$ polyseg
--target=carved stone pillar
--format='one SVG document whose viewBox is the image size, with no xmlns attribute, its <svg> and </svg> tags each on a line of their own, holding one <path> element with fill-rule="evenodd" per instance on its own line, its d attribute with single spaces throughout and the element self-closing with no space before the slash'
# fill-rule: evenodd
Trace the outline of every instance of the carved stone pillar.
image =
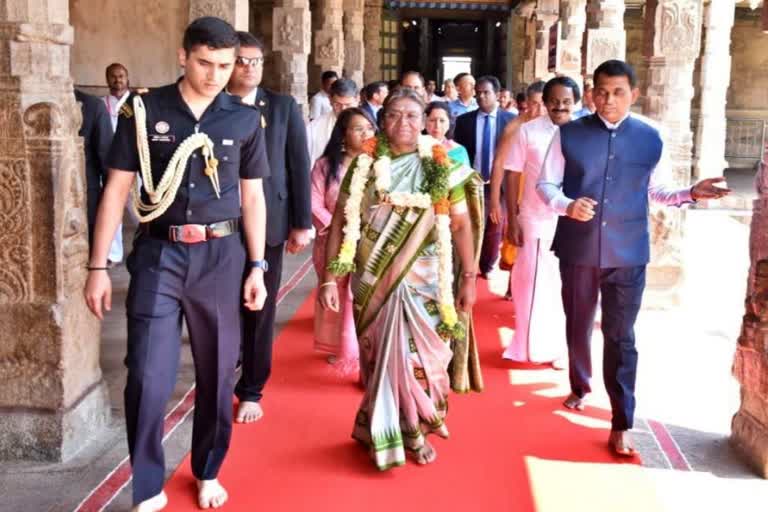
<svg viewBox="0 0 768 512">
<path fill-rule="evenodd" d="M 364 31 L 364 0 L 343 0 L 344 14 L 344 42 L 345 48 L 344 71 L 345 77 L 355 81 L 360 88 L 364 85 L 363 78 L 363 71 L 365 55 L 364 40 L 363 41 Z"/>
<path fill-rule="evenodd" d="M 507 41 L 508 45 L 508 74 L 510 78 L 508 85 L 513 92 L 518 92 L 522 87 L 525 81 L 524 76 L 525 49 L 526 43 L 526 35 L 525 30 L 527 20 L 513 12 L 509 19 L 508 26 L 509 24 Z"/>
<path fill-rule="evenodd" d="M 572 78 L 582 87 L 582 46 L 585 33 L 586 21 L 586 0 L 560 0 L 560 9 L 562 24 L 560 62 L 558 71 Z"/>
<path fill-rule="evenodd" d="M 726 110 L 727 92 L 730 80 L 731 62 L 730 50 L 731 32 L 734 23 L 735 9 L 735 0 L 722 0 L 715 2 L 711 2 L 705 7 L 706 43 L 701 64 L 701 102 L 697 122 L 697 135 L 695 151 L 695 175 L 699 178 L 709 178 L 723 175 L 723 170 L 729 166 L 725 158 L 726 122 Z"/>
<path fill-rule="evenodd" d="M 741 405 L 732 422 L 732 443 L 763 478 L 768 478 L 768 378 L 768 304 L 768 149 L 767 149 L 756 180 L 758 197 L 754 202 L 750 238 L 750 255 L 751 263 L 747 287 L 746 310 L 738 343 L 732 372 L 741 385 Z"/>
<path fill-rule="evenodd" d="M 624 20 L 625 4 L 624 0 L 588 0 L 587 7 L 587 33 L 585 47 L 585 75 L 591 77 L 595 68 L 605 61 L 612 59 L 624 60 L 626 53 L 626 33 L 624 29 Z"/>
<path fill-rule="evenodd" d="M 109 422 L 109 395 L 99 365 L 99 323 L 87 309 L 83 297 L 88 251 L 83 143 L 78 134 L 82 116 L 75 100 L 70 72 L 70 47 L 73 41 L 73 30 L 69 23 L 69 6 L 66 0 L 37 1 L 33 9 L 27 0 L 6 0 L 0 11 L 0 214 L 0 357 L 0 459 L 67 460 Z"/>
<path fill-rule="evenodd" d="M 692 133 L 690 124 L 691 102 L 694 93 L 693 84 L 694 64 L 700 50 L 702 11 L 702 0 L 649 0 L 646 4 L 645 50 L 644 58 L 647 68 L 647 79 L 645 83 L 643 114 L 659 122 L 663 129 L 664 143 L 670 156 L 673 183 L 681 187 L 690 184 L 691 168 Z M 653 207 L 651 224 L 652 242 L 651 250 L 652 262 L 648 276 L 649 286 L 660 295 L 656 298 L 663 304 L 673 304 L 677 302 L 678 287 L 682 279 L 681 243 L 683 216 L 682 210 L 665 207 Z"/>
<path fill-rule="evenodd" d="M 382 14 L 383 4 L 382 0 L 366 0 L 364 15 L 365 19 L 364 34 L 364 50 L 365 54 L 364 75 L 364 79 L 365 83 L 370 83 L 376 81 L 381 80 L 382 76 L 381 69 L 381 40 Z"/>
<path fill-rule="evenodd" d="M 559 20 L 559 0 L 539 0 L 536 7 L 535 17 L 536 25 L 534 75 L 536 80 L 547 80 L 554 75 L 548 69 L 550 28 Z"/>
<path fill-rule="evenodd" d="M 342 74 L 345 55 L 343 25 L 343 0 L 318 0 L 316 10 L 313 14 L 319 27 L 314 32 L 312 59 L 309 76 L 312 88 L 319 88 L 321 84 L 321 74 L 325 71 L 335 71 L 340 75 Z"/>
<path fill-rule="evenodd" d="M 311 17 L 308 0 L 275 0 L 274 7 L 272 11 L 272 48 L 274 53 L 272 62 L 277 88 L 280 92 L 292 95 L 302 108 L 306 117 L 308 109 L 308 57 L 311 47 Z"/>
<path fill-rule="evenodd" d="M 189 5 L 190 21 L 203 16 L 216 16 L 228 22 L 237 30 L 249 31 L 249 5 L 248 0 L 190 0 Z"/>
</svg>

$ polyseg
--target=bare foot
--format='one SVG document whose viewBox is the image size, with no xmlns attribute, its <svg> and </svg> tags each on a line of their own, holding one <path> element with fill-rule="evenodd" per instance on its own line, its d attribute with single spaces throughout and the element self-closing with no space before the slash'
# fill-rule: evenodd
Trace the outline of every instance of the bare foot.
<svg viewBox="0 0 768 512">
<path fill-rule="evenodd" d="M 261 419 L 264 415 L 263 410 L 258 402 L 241 401 L 239 405 L 236 418 L 236 423 L 252 423 Z"/>
<path fill-rule="evenodd" d="M 553 369 L 561 371 L 562 370 L 566 369 L 566 363 L 564 359 L 562 357 L 551 362 L 551 365 Z"/>
<path fill-rule="evenodd" d="M 429 442 L 425 439 L 423 447 L 417 450 L 409 450 L 409 453 L 417 464 L 423 465 L 430 464 L 436 460 L 437 454 L 435 450 Z"/>
<path fill-rule="evenodd" d="M 639 453 L 634 449 L 631 437 L 628 431 L 620 431 L 612 430 L 608 441 L 609 449 L 616 455 L 623 457 L 634 457 Z"/>
<path fill-rule="evenodd" d="M 562 404 L 567 408 L 582 411 L 585 407 L 583 398 L 579 397 L 572 392 L 566 399 Z"/>
<path fill-rule="evenodd" d="M 136 506 L 131 509 L 132 512 L 156 512 L 161 510 L 167 506 L 168 500 L 166 495 L 163 490 L 159 494 L 142 502 Z"/>
<path fill-rule="evenodd" d="M 227 501 L 228 497 L 227 491 L 220 484 L 216 478 L 212 480 L 197 480 L 198 490 L 198 504 L 201 509 L 215 508 L 219 508 Z"/>
</svg>

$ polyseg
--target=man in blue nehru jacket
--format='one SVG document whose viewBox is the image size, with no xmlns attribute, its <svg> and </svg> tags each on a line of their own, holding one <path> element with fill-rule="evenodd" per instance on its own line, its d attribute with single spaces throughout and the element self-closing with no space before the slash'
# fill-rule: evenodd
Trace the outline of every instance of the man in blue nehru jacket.
<svg viewBox="0 0 768 512">
<path fill-rule="evenodd" d="M 674 207 L 702 199 L 720 198 L 729 193 L 728 189 L 716 186 L 723 178 L 702 180 L 691 188 L 673 189 L 665 185 L 665 177 L 671 171 L 660 132 L 647 119 L 630 113 L 630 107 L 639 97 L 634 69 L 623 61 L 611 60 L 603 63 L 594 72 L 594 99 L 596 113 L 561 126 L 554 137 L 543 165 L 537 189 L 542 199 L 560 215 L 552 247 L 560 261 L 563 306 L 566 314 L 566 334 L 569 356 L 571 393 L 564 403 L 567 408 L 583 410 L 583 399 L 590 390 L 591 367 L 590 343 L 599 292 L 601 296 L 602 319 L 601 324 L 604 340 L 603 375 L 612 408 L 612 428 L 608 443 L 612 452 L 621 456 L 636 455 L 628 431 L 632 428 L 635 405 L 634 393 L 638 355 L 635 347 L 634 324 L 640 308 L 649 256 L 648 199 Z"/>
</svg>

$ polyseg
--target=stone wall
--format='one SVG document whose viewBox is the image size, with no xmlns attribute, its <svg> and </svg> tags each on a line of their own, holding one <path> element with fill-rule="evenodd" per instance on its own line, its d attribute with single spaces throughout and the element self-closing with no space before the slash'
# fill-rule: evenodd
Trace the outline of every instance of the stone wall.
<svg viewBox="0 0 768 512">
<path fill-rule="evenodd" d="M 732 77 L 727 99 L 729 110 L 762 111 L 763 117 L 768 118 L 768 34 L 763 34 L 760 28 L 760 10 L 753 11 L 741 8 L 737 9 L 731 44 L 732 62 Z"/>
<path fill-rule="evenodd" d="M 95 0 L 70 0 L 70 22 L 76 31 L 71 56 L 71 73 L 76 86 L 105 86 L 104 70 L 111 62 L 120 62 L 128 68 L 132 86 L 151 87 L 173 82 L 180 74 L 175 50 L 181 46 L 182 35 L 190 17 L 190 0 L 163 1 L 143 0 L 126 2 Z"/>
</svg>

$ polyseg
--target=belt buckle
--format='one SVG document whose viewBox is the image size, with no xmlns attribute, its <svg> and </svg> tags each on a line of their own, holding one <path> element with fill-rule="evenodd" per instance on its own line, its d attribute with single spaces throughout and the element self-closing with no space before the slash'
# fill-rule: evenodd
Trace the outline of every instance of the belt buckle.
<svg viewBox="0 0 768 512">
<path fill-rule="evenodd" d="M 171 228 L 171 239 L 176 242 L 181 242 L 189 244 L 204 242 L 207 240 L 206 231 L 206 227 L 198 224 L 185 224 L 187 225 L 173 226 Z"/>
</svg>

